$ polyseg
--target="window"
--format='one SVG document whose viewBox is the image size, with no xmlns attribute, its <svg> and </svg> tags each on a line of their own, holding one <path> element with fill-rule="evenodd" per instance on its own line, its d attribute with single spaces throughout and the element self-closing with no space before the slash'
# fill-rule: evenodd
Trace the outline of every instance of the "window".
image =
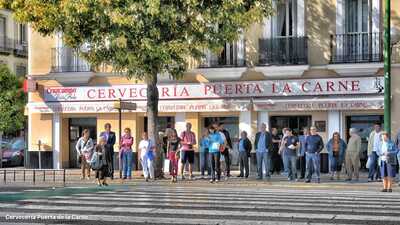
<svg viewBox="0 0 400 225">
<path fill-rule="evenodd" d="M 25 24 L 19 24 L 18 27 L 18 40 L 19 44 L 23 45 L 27 43 L 27 29 Z"/>
<path fill-rule="evenodd" d="M 276 4 L 277 11 L 276 18 L 276 31 L 273 36 L 280 37 L 296 36 L 297 25 L 296 20 L 297 22 L 297 4 L 296 0 L 284 0 L 280 1 L 277 1 Z"/>
<path fill-rule="evenodd" d="M 26 74 L 26 66 L 22 65 L 17 65 L 16 68 L 16 75 L 19 76 L 25 76 Z"/>
<path fill-rule="evenodd" d="M 6 18 L 1 16 L 0 14 L 0 48 L 5 48 L 6 46 Z"/>
<path fill-rule="evenodd" d="M 368 0 L 347 0 L 346 3 L 345 7 L 346 13 L 345 12 L 346 18 L 345 17 L 346 23 L 346 32 L 349 33 L 359 33 L 368 32 L 369 24 L 369 14 L 370 10 L 369 9 Z"/>
</svg>

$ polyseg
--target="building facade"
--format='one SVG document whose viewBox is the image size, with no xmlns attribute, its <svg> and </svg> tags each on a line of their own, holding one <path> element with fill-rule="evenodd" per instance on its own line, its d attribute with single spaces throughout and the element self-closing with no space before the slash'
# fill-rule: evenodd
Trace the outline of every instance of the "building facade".
<svg viewBox="0 0 400 225">
<path fill-rule="evenodd" d="M 160 119 L 158 126 L 161 131 L 168 127 L 174 127 L 179 131 L 183 130 L 186 122 L 192 123 L 194 132 L 199 136 L 204 128 L 214 121 L 224 122 L 234 141 L 238 140 L 240 131 L 247 131 L 252 141 L 261 123 L 265 123 L 280 130 L 284 127 L 289 127 L 299 134 L 302 127 L 316 125 L 325 142 L 337 130 L 346 140 L 350 126 L 358 128 L 363 139 L 363 147 L 366 151 L 367 136 L 375 122 L 383 122 L 383 2 L 378 0 L 275 0 L 274 5 L 276 12 L 274 16 L 250 27 L 236 43 L 227 43 L 220 54 L 206 52 L 204 60 L 194 63 L 182 80 L 176 81 L 160 76 L 159 83 L 160 101 L 159 105 Z M 38 90 L 29 94 L 27 109 L 29 121 L 29 160 L 31 167 L 37 166 L 39 149 L 45 167 L 68 168 L 77 166 L 74 146 L 83 128 L 89 128 L 94 139 L 102 131 L 105 123 L 110 123 L 118 134 L 118 114 L 112 104 L 120 99 L 137 103 L 137 110 L 122 112 L 122 128 L 130 127 L 137 143 L 147 124 L 146 111 L 146 88 L 140 81 L 133 81 L 106 71 L 95 71 L 72 50 L 64 46 L 59 36 L 43 37 L 33 31 L 29 31 L 29 74 L 38 84 Z M 392 126 L 393 132 L 400 128 L 400 93 L 398 89 L 400 82 L 400 48 L 397 44 L 393 47 L 392 84 Z M 392 0 L 392 24 L 400 29 L 400 1 Z"/>
<path fill-rule="evenodd" d="M 5 64 L 18 76 L 23 76 L 27 75 L 27 68 L 28 62 L 27 58 L 28 54 L 28 30 L 26 25 L 18 23 L 13 19 L 11 11 L 0 9 L 0 64 Z"/>
</svg>

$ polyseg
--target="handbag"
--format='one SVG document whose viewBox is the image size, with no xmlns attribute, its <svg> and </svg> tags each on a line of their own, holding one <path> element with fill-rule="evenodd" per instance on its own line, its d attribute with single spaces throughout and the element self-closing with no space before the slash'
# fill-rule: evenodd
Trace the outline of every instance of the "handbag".
<svg viewBox="0 0 400 225">
<path fill-rule="evenodd" d="M 368 157 L 366 165 L 367 170 L 368 169 L 370 169 L 372 162 L 371 157 Z"/>
<path fill-rule="evenodd" d="M 397 159 L 396 154 L 391 153 L 387 155 L 387 163 L 391 165 L 395 165 L 393 166 L 397 165 Z"/>
<path fill-rule="evenodd" d="M 166 172 L 169 172 L 170 170 L 170 160 L 169 159 L 165 159 L 164 164 L 164 170 L 162 171 Z"/>
</svg>

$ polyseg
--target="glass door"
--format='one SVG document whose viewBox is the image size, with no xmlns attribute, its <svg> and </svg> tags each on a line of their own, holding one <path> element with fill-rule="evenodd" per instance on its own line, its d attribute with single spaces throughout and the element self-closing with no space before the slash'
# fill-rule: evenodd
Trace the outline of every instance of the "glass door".
<svg viewBox="0 0 400 225">
<path fill-rule="evenodd" d="M 270 118 L 270 128 L 277 128 L 279 134 L 282 134 L 282 129 L 285 128 L 290 128 L 293 130 L 293 134 L 296 135 L 303 135 L 302 131 L 304 127 L 310 127 L 312 123 L 312 117 L 310 116 L 273 116 L 271 117 Z"/>
<path fill-rule="evenodd" d="M 90 133 L 90 137 L 91 137 L 94 143 L 97 143 L 97 119 L 95 118 L 70 118 L 69 121 L 69 167 L 72 168 L 79 168 L 78 157 L 75 146 L 78 140 L 81 136 L 84 129 L 88 129 Z"/>
</svg>

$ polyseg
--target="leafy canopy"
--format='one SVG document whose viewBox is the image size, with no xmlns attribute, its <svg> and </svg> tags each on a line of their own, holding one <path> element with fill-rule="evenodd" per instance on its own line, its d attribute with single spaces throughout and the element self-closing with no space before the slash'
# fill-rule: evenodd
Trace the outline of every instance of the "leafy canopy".
<svg viewBox="0 0 400 225">
<path fill-rule="evenodd" d="M 78 48 L 85 43 L 89 44 L 89 50 L 83 55 L 92 65 L 97 66 L 103 64 L 112 65 L 116 71 L 125 71 L 129 77 L 144 78 L 149 75 L 164 73 L 168 74 L 175 78 L 179 78 L 187 68 L 187 59 L 191 57 L 199 59 L 203 56 L 202 50 L 208 48 L 216 50 L 226 42 L 237 40 L 241 30 L 244 30 L 252 24 L 260 21 L 272 13 L 271 0 L 0 0 L 0 6 L 13 10 L 18 21 L 30 23 L 35 30 L 44 35 L 53 35 L 58 32 L 62 32 L 65 43 L 70 47 Z"/>
<path fill-rule="evenodd" d="M 23 128 L 25 118 L 24 116 L 25 96 L 21 89 L 21 83 L 18 79 L 15 74 L 12 73 L 6 65 L 0 65 L 0 127 L 0 131 L 7 133 L 16 131 Z"/>
</svg>

